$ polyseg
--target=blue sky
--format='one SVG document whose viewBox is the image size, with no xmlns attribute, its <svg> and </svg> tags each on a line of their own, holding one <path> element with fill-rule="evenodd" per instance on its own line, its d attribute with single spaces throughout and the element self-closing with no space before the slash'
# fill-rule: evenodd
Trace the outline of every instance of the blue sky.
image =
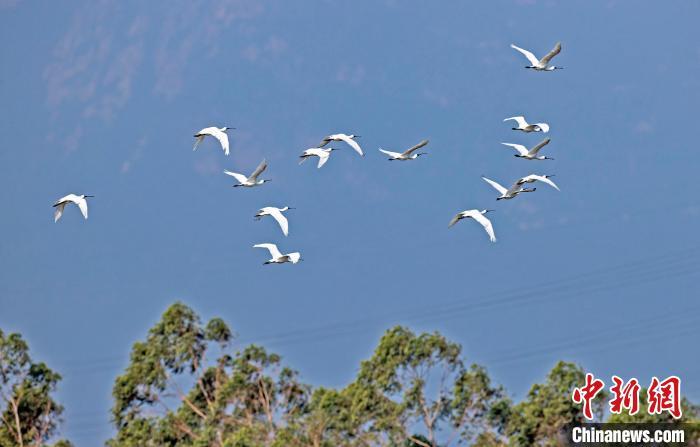
<svg viewBox="0 0 700 447">
<path fill-rule="evenodd" d="M 348 384 L 386 327 L 404 323 L 416 330 L 438 330 L 464 346 L 465 359 L 481 363 L 518 399 L 560 359 L 576 361 L 608 382 L 612 374 L 648 382 L 652 376 L 681 375 L 684 395 L 700 401 L 697 316 L 700 204 L 695 194 L 698 167 L 696 106 L 700 101 L 700 35 L 697 29 L 698 3 L 516 1 L 512 2 L 324 1 L 299 3 L 282 1 L 48 2 L 1 0 L 0 5 L 0 98 L 0 183 L 4 210 L 0 225 L 0 328 L 23 333 L 35 355 L 65 375 L 58 395 L 67 408 L 63 433 L 81 446 L 98 445 L 111 435 L 108 413 L 112 381 L 127 364 L 129 350 L 174 300 L 182 300 L 206 318 L 222 316 L 245 342 L 258 341 L 280 353 L 310 383 L 334 386 Z M 519 114 L 551 125 L 548 163 L 519 160 L 500 141 L 534 145 L 542 137 L 513 132 L 503 118 Z M 363 159 L 346 149 L 335 154 L 323 169 L 297 164 L 297 154 L 333 132 L 357 133 L 367 154 Z M 505 183 L 531 173 L 555 174 L 561 193 L 540 184 L 536 193 L 497 203 L 495 192 L 478 177 L 483 174 Z M 552 74 L 524 70 L 525 59 L 508 47 L 511 42 L 543 55 L 560 39 L 564 49 L 554 62 L 567 68 Z M 475 222 L 464 221 L 448 231 L 447 223 L 457 210 L 489 207 L 499 241 L 492 245 Z M 54 225 L 51 202 L 70 192 L 94 194 L 87 223 L 72 208 Z M 254 190 L 233 189 L 223 169 L 250 172 L 266 156 L 270 183 Z M 208 125 L 232 125 L 230 158 L 209 140 L 193 153 L 193 132 Z M 301 251 L 305 261 L 297 265 L 262 266 L 267 254 L 250 247 L 257 242 L 278 242 L 282 251 Z M 404 149 L 427 137 L 429 155 L 411 163 L 387 163 L 376 148 Z M 290 206 L 290 236 L 285 239 L 271 220 L 253 221 L 255 210 L 265 205 Z"/>
</svg>

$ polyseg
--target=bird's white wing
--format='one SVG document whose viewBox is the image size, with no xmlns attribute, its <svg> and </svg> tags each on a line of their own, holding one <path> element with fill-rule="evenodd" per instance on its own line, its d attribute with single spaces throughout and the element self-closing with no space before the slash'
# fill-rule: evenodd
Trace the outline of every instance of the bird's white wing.
<svg viewBox="0 0 700 447">
<path fill-rule="evenodd" d="M 552 181 L 548 178 L 544 176 L 533 174 L 527 176 L 522 178 L 518 183 L 522 184 L 531 181 L 539 181 L 547 184 L 551 186 L 557 190 L 560 191 L 559 187 Z"/>
<path fill-rule="evenodd" d="M 270 254 L 273 259 L 280 258 L 282 255 L 275 244 L 269 243 L 264 243 L 260 244 L 256 244 L 252 247 L 257 248 L 264 248 L 268 250 Z"/>
<path fill-rule="evenodd" d="M 225 155 L 229 155 L 229 143 L 228 136 L 226 133 L 215 127 L 205 129 L 207 134 L 210 135 L 217 139 L 221 145 Z M 200 133 L 205 133 L 204 131 Z"/>
<path fill-rule="evenodd" d="M 417 144 L 404 152 L 400 155 L 406 156 L 410 155 L 415 151 L 427 145 L 429 141 L 427 140 L 423 140 Z"/>
<path fill-rule="evenodd" d="M 496 182 L 492 180 L 482 176 L 482 179 L 488 183 L 494 188 L 502 195 L 506 194 L 508 190 L 501 185 Z"/>
<path fill-rule="evenodd" d="M 256 181 L 258 176 L 267 168 L 267 162 L 264 158 L 263 160 L 257 167 L 253 173 L 249 176 L 249 180 L 254 181 Z"/>
<path fill-rule="evenodd" d="M 533 53 L 529 51 L 519 47 L 511 43 L 510 47 L 518 51 L 526 57 L 533 66 L 535 65 L 539 65 L 540 61 L 537 58 Z"/>
<path fill-rule="evenodd" d="M 79 208 L 81 212 L 85 219 L 88 219 L 88 209 L 87 200 L 84 198 L 77 198 L 74 202 Z"/>
<path fill-rule="evenodd" d="M 521 155 L 527 155 L 528 153 L 528 149 L 524 146 L 519 144 L 505 143 L 500 143 L 503 145 L 508 146 L 514 149 Z"/>
<path fill-rule="evenodd" d="M 195 143 L 193 147 L 193 151 L 196 150 L 199 145 L 203 140 L 205 137 L 204 135 L 200 135 L 196 137 Z"/>
<path fill-rule="evenodd" d="M 339 134 L 338 137 L 341 140 L 345 142 L 353 148 L 359 155 L 364 156 L 364 154 L 361 148 L 358 143 L 344 134 Z"/>
<path fill-rule="evenodd" d="M 547 65 L 553 57 L 560 53 L 561 49 L 561 43 L 557 42 L 553 49 L 543 57 L 542 58 L 539 62 L 542 64 Z"/>
<path fill-rule="evenodd" d="M 512 194 L 523 189 L 521 184 L 520 183 L 520 179 L 519 179 L 515 182 L 514 182 L 506 192 L 506 194 Z"/>
<path fill-rule="evenodd" d="M 548 144 L 552 140 L 549 138 L 545 138 L 544 140 L 531 149 L 528 153 L 530 155 L 536 155 L 539 151 L 541 149 Z"/>
<path fill-rule="evenodd" d="M 480 212 L 477 209 L 475 213 L 474 211 L 470 216 L 479 223 L 481 224 L 489 236 L 490 242 L 496 242 L 495 233 L 491 221 Z"/>
<path fill-rule="evenodd" d="M 248 179 L 245 175 L 238 173 L 232 172 L 224 169 L 224 173 L 235 178 L 239 183 L 244 183 L 248 181 Z"/>
<path fill-rule="evenodd" d="M 402 156 L 402 154 L 401 153 L 389 151 L 379 148 L 379 151 L 393 158 L 397 158 Z"/>
<path fill-rule="evenodd" d="M 58 203 L 54 205 L 55 209 L 54 217 L 54 221 L 57 222 L 61 217 L 63 213 L 64 208 L 66 204 L 66 202 L 61 202 L 63 203 Z"/>
<path fill-rule="evenodd" d="M 326 151 L 321 150 L 317 155 L 319 158 L 318 165 L 317 163 L 317 168 L 320 169 L 329 159 L 330 153 Z"/>
<path fill-rule="evenodd" d="M 515 116 L 513 117 L 507 118 L 503 120 L 505 122 L 509 120 L 513 120 L 516 121 L 519 127 L 525 127 L 529 125 L 523 116 Z"/>
<path fill-rule="evenodd" d="M 290 260 L 293 264 L 294 264 L 298 263 L 301 258 L 301 254 L 298 252 L 294 252 L 286 255 Z"/>
<path fill-rule="evenodd" d="M 543 133 L 545 133 L 549 132 L 550 128 L 548 124 L 546 123 L 536 123 L 537 126 L 541 129 Z"/>
<path fill-rule="evenodd" d="M 281 212 L 278 208 L 270 207 L 267 211 L 277 222 L 281 228 L 285 236 L 288 236 L 288 220 Z"/>
<path fill-rule="evenodd" d="M 306 161 L 309 156 L 313 155 L 317 155 L 316 153 L 312 152 L 312 148 L 304 150 L 300 156 L 301 160 L 299 161 L 299 165 L 300 165 Z"/>
<path fill-rule="evenodd" d="M 79 198 L 80 197 L 74 194 L 69 194 L 59 199 L 54 203 L 54 207 L 62 203 L 67 202 L 71 202 L 76 203 L 76 202 Z"/>
</svg>

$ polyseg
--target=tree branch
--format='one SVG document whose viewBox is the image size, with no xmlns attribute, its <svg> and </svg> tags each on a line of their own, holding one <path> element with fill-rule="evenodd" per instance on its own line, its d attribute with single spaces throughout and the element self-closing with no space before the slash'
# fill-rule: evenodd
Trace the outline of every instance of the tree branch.
<svg viewBox="0 0 700 447">
<path fill-rule="evenodd" d="M 17 435 L 16 438 L 19 446 L 22 447 L 24 446 L 23 437 L 21 431 L 21 424 L 19 416 L 18 407 L 18 403 L 12 398 L 10 398 L 10 404 L 11 404 L 16 426 L 16 431 Z"/>
<path fill-rule="evenodd" d="M 432 447 L 431 445 L 426 443 L 423 441 L 416 438 L 412 436 L 408 436 L 408 439 L 414 443 L 415 443 L 423 447 Z"/>
</svg>

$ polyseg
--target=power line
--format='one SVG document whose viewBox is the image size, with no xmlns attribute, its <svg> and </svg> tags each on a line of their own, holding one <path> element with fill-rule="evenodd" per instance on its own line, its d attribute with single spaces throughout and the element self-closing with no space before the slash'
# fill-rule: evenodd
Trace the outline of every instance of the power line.
<svg viewBox="0 0 700 447">
<path fill-rule="evenodd" d="M 599 281 L 594 283 L 587 289 L 567 289 L 569 295 L 564 298 L 574 298 L 584 293 L 621 288 L 631 284 L 636 285 L 657 281 L 660 279 L 691 274 L 698 272 L 696 265 L 679 265 L 685 269 L 677 270 L 677 263 L 668 262 L 665 269 L 655 269 L 655 275 L 645 271 L 638 271 L 633 275 L 628 274 L 625 281 L 616 283 L 612 282 L 606 285 Z M 506 352 L 504 356 L 495 358 L 487 364 L 506 363 L 543 354 L 543 352 L 558 349 L 566 349 L 584 342 L 593 343 L 604 337 L 615 337 L 644 326 L 650 323 L 652 319 L 647 319 L 613 331 L 607 331 L 594 337 L 582 338 L 576 338 L 547 347 L 514 354 Z M 275 345 L 283 345 L 323 341 L 325 342 L 342 336 L 356 333 L 365 329 L 356 327 L 352 327 L 332 333 L 328 333 L 321 337 L 316 334 L 310 334 L 304 337 L 298 337 Z M 687 315 L 692 317 L 696 314 L 689 311 L 693 309 L 682 309 L 681 313 L 657 319 L 657 323 L 664 322 L 668 325 L 679 319 L 683 320 Z M 445 318 L 441 309 L 438 314 L 415 317 L 414 321 L 438 318 L 443 320 L 459 316 L 454 308 L 448 310 L 452 313 Z M 504 298 L 520 300 L 527 294 L 512 294 Z M 465 306 L 459 311 L 475 310 Z M 556 288 L 546 291 L 552 293 L 560 291 Z M 483 305 L 489 303 L 483 301 L 475 304 Z M 608 338 L 603 346 L 610 346 Z M 539 295 L 536 299 L 543 299 Z M 562 299 L 561 295 L 556 298 Z"/>
<path fill-rule="evenodd" d="M 632 285 L 649 283 L 671 277 L 675 270 L 676 276 L 682 276 L 699 272 L 694 258 L 698 256 L 698 247 L 693 247 L 684 250 L 648 259 L 607 268 L 600 268 L 571 277 L 532 286 L 526 288 L 488 294 L 484 300 L 468 303 L 454 301 L 442 305 L 413 309 L 398 313 L 372 316 L 345 322 L 283 332 L 266 336 L 237 339 L 237 344 L 243 345 L 251 343 L 268 344 L 283 346 L 319 340 L 326 341 L 334 338 L 339 335 L 346 335 L 363 331 L 389 318 L 412 322 L 424 322 L 436 319 L 447 320 L 453 319 L 467 311 L 474 311 L 510 305 L 519 305 L 549 300 L 552 294 L 558 294 L 557 299 L 569 299 L 585 294 L 613 290 Z M 96 372 L 117 367 L 123 361 L 121 357 L 115 357 L 95 362 L 89 362 L 77 367 L 63 369 L 63 371 L 76 372 Z M 681 265 L 690 260 L 690 265 Z M 679 266 L 686 269 L 678 270 Z M 625 281 L 614 282 L 620 279 Z"/>
</svg>

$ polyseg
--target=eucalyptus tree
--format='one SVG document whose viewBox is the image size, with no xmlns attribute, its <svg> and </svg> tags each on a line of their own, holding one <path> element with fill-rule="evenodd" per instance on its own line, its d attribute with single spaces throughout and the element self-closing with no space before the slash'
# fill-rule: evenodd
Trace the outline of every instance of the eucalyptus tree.
<svg viewBox="0 0 700 447">
<path fill-rule="evenodd" d="M 577 364 L 559 361 L 548 374 L 544 383 L 539 383 L 532 386 L 525 399 L 513 407 L 508 423 L 507 432 L 510 437 L 511 446 L 555 446 L 562 445 L 563 430 L 566 425 L 585 422 L 581 405 L 573 402 L 572 395 L 574 388 L 581 386 L 585 381 L 585 371 Z M 607 394 L 605 390 L 601 390 L 592 402 L 593 410 L 596 420 L 601 421 L 605 412 L 605 405 Z"/>
<path fill-rule="evenodd" d="M 118 433 L 107 444 L 111 446 L 275 446 L 295 429 L 295 421 L 303 415 L 308 404 L 309 388 L 298 381 L 296 372 L 282 365 L 281 357 L 253 344 L 233 353 L 232 346 L 232 332 L 222 319 L 215 318 L 203 324 L 193 310 L 181 303 L 176 303 L 166 310 L 161 319 L 150 331 L 145 341 L 136 342 L 133 346 L 130 363 L 122 375 L 116 379 L 113 389 L 114 405 L 111 413 Z"/>
<path fill-rule="evenodd" d="M 352 399 L 351 414 L 358 437 L 363 433 L 373 436 L 371 445 L 389 445 L 393 446 L 414 445 L 423 447 L 450 446 L 475 443 L 480 439 L 500 439 L 504 416 L 510 405 L 501 388 L 493 385 L 485 369 L 477 364 L 466 366 L 462 358 L 461 346 L 448 340 L 438 333 L 415 334 L 406 328 L 398 326 L 387 331 L 381 339 L 371 358 L 362 362 L 358 376 L 347 390 Z"/>
<path fill-rule="evenodd" d="M 6 334 L 0 329 L 0 447 L 45 447 L 57 434 L 63 407 L 55 401 L 52 395 L 61 379 L 60 375 L 49 368 L 45 363 L 33 361 L 29 353 L 29 347 L 20 334 L 14 333 Z M 59 447 L 68 447 L 72 445 L 67 441 L 61 440 L 52 445 Z"/>
</svg>

